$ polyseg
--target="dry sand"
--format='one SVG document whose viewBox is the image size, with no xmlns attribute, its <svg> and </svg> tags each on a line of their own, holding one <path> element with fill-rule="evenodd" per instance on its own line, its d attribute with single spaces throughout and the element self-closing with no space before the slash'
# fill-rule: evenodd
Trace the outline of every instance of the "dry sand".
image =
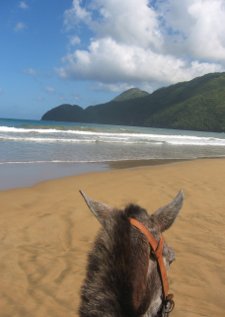
<svg viewBox="0 0 225 317">
<path fill-rule="evenodd" d="M 171 316 L 176 317 L 225 316 L 225 178 L 225 160 L 220 159 L 183 162 L 165 165 L 125 169 L 66 178 L 42 183 L 31 188 L 0 192 L 0 317 L 18 317 L 46 317 L 50 316 L 59 317 L 66 317 L 77 316 L 77 309 L 79 302 L 79 289 L 85 273 L 86 257 L 99 226 L 96 220 L 88 210 L 79 194 L 77 189 L 83 189 L 92 197 L 117 207 L 121 207 L 132 201 L 146 208 L 151 212 L 170 201 L 181 187 L 185 193 L 185 203 L 180 215 L 173 227 L 165 234 L 167 241 L 176 251 L 176 260 L 172 267 L 169 275 L 171 291 L 175 294 L 176 307 Z"/>
</svg>

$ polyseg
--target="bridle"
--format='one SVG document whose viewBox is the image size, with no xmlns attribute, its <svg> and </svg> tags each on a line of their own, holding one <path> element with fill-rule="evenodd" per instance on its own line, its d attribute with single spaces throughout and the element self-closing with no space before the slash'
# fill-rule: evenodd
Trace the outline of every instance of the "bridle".
<svg viewBox="0 0 225 317">
<path fill-rule="evenodd" d="M 175 305 L 174 301 L 173 300 L 173 294 L 168 294 L 169 288 L 167 273 L 163 258 L 163 251 L 164 239 L 162 235 L 160 235 L 160 239 L 158 242 L 152 234 L 142 223 L 137 220 L 133 218 L 129 218 L 130 223 L 140 231 L 146 238 L 151 247 L 152 251 L 152 253 L 155 257 L 160 275 L 162 285 L 163 297 L 162 306 L 159 317 L 168 317 L 170 312 L 172 311 Z"/>
</svg>

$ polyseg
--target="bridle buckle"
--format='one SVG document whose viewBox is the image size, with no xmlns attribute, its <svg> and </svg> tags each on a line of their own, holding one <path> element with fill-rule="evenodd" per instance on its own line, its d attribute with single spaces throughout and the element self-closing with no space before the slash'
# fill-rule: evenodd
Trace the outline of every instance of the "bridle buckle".
<svg viewBox="0 0 225 317">
<path fill-rule="evenodd" d="M 163 308 L 163 316 L 167 317 L 168 315 L 169 317 L 170 312 L 174 309 L 175 303 L 173 299 L 173 294 L 168 294 L 165 300 L 164 299 Z"/>
</svg>

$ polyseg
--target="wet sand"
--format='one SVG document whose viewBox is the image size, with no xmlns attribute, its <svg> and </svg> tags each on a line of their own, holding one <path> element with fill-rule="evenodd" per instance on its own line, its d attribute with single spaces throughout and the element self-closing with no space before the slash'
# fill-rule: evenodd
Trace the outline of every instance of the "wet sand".
<svg viewBox="0 0 225 317">
<path fill-rule="evenodd" d="M 180 215 L 173 227 L 165 235 L 167 242 L 176 250 L 176 261 L 172 266 L 169 276 L 171 292 L 175 294 L 176 307 L 171 316 L 175 317 L 216 316 L 223 317 L 225 313 L 225 303 L 224 299 L 225 283 L 225 159 L 208 159 L 159 165 L 136 167 L 125 169 L 115 169 L 110 171 L 87 174 L 44 182 L 33 187 L 0 192 L 1 211 L 0 218 L 0 316 L 43 317 L 43 316 L 66 317 L 77 316 L 77 310 L 79 302 L 79 289 L 85 273 L 86 257 L 99 226 L 96 220 L 88 210 L 78 192 L 80 188 L 94 198 L 117 207 L 122 207 L 131 202 L 139 204 L 152 212 L 158 207 L 167 203 L 174 197 L 179 189 L 183 189 L 185 193 L 185 203 Z"/>
</svg>

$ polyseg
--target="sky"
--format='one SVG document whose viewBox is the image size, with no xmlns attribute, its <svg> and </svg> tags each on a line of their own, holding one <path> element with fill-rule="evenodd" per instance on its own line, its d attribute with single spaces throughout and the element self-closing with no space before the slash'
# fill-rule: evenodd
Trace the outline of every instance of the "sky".
<svg viewBox="0 0 225 317">
<path fill-rule="evenodd" d="M 13 118 L 40 119 L 45 112 L 54 107 L 64 103 L 77 104 L 83 107 L 109 101 L 127 89 L 135 87 L 151 92 L 161 87 L 188 80 L 208 73 L 225 71 L 225 0 L 65 0 L 0 0 L 0 118 Z"/>
</svg>

